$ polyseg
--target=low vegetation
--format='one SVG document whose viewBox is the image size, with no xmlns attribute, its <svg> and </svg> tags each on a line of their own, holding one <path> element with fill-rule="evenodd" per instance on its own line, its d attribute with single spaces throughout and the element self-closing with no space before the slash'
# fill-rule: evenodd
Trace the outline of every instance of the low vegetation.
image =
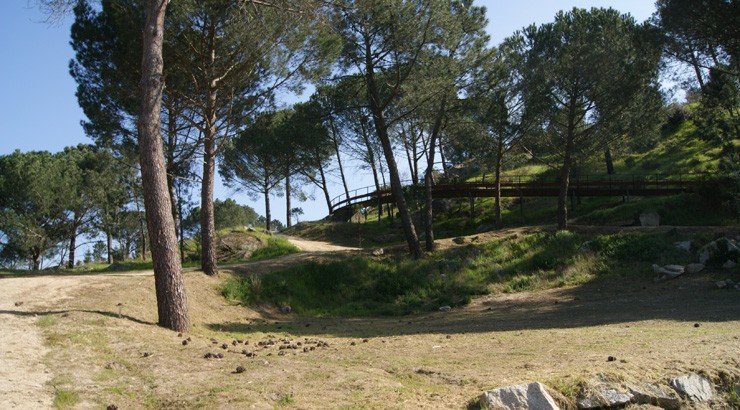
<svg viewBox="0 0 740 410">
<path fill-rule="evenodd" d="M 535 231 L 498 235 L 487 240 L 477 236 L 470 239 L 457 239 L 462 244 L 415 261 L 393 254 L 382 257 L 358 256 L 345 260 L 322 263 L 313 262 L 258 276 L 234 277 L 224 283 L 221 293 L 229 299 L 253 306 L 265 305 L 289 306 L 302 315 L 368 316 L 399 315 L 432 311 L 442 306 L 459 306 L 467 304 L 476 296 L 490 293 L 531 291 L 583 284 L 603 275 L 634 276 L 650 275 L 652 264 L 685 264 L 693 261 L 694 255 L 674 247 L 674 242 L 691 239 L 696 247 L 709 242 L 718 234 L 682 233 L 674 229 L 654 232 L 637 231 L 593 233 Z"/>
</svg>

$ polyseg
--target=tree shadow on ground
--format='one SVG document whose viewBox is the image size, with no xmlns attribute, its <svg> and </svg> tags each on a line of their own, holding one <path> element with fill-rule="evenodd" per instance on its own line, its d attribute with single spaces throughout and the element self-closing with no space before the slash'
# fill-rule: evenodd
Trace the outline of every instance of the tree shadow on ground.
<svg viewBox="0 0 740 410">
<path fill-rule="evenodd" d="M 66 309 L 64 310 L 51 310 L 29 311 L 7 310 L 0 310 L 0 315 L 11 315 L 21 317 L 39 317 L 55 315 L 63 315 L 71 313 L 84 313 L 102 315 L 111 318 L 124 319 L 136 323 L 146 325 L 156 325 L 156 323 L 142 320 L 132 316 L 120 313 L 100 310 L 74 309 Z"/>
<path fill-rule="evenodd" d="M 345 337 L 372 337 L 423 334 L 449 334 L 516 331 L 542 329 L 567 329 L 655 320 L 685 322 L 692 327 L 694 323 L 740 321 L 740 291 L 733 289 L 717 289 L 714 283 L 720 277 L 738 277 L 737 273 L 722 272 L 723 276 L 709 273 L 657 283 L 648 278 L 600 277 L 584 285 L 537 292 L 526 292 L 483 297 L 466 306 L 448 311 L 398 317 L 364 318 L 308 317 L 297 314 L 283 314 L 263 312 L 263 320 L 253 320 L 242 323 L 212 323 L 207 325 L 210 329 L 239 333 L 259 332 L 272 333 L 290 333 L 297 336 L 323 334 Z"/>
</svg>

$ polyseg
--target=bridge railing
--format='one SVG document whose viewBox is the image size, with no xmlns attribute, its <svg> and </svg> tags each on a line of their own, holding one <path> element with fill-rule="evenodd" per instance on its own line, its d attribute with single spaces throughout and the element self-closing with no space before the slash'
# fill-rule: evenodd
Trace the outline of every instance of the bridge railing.
<svg viewBox="0 0 740 410">
<path fill-rule="evenodd" d="M 685 187 L 706 180 L 709 174 L 697 173 L 676 173 L 674 174 L 589 174 L 570 177 L 569 186 L 571 190 L 596 189 L 610 189 L 635 190 L 648 187 L 656 189 L 676 187 Z M 560 177 L 554 177 L 544 178 L 540 175 L 501 175 L 501 188 L 526 189 L 540 189 L 557 188 L 560 184 Z M 331 200 L 331 212 L 342 207 L 362 202 L 366 202 L 373 198 L 381 198 L 390 194 L 390 187 L 386 185 L 382 186 L 379 193 L 374 185 L 352 190 L 348 193 L 342 193 Z M 492 190 L 497 189 L 492 178 L 481 179 L 437 184 L 435 185 L 446 190 L 462 191 L 479 190 Z M 403 186 L 410 186 L 413 181 L 402 181 Z"/>
</svg>

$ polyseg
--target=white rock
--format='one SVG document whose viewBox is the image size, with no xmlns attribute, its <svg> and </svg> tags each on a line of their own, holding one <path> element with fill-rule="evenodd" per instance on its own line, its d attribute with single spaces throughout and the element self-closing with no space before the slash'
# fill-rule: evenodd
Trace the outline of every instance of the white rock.
<svg viewBox="0 0 740 410">
<path fill-rule="evenodd" d="M 480 396 L 480 403 L 482 408 L 491 409 L 514 410 L 559 410 L 558 406 L 546 390 L 544 385 L 538 382 L 505 387 L 485 392 Z"/>
<path fill-rule="evenodd" d="M 722 266 L 722 268 L 727 269 L 734 269 L 736 266 L 737 268 L 737 263 L 731 260 L 727 260 Z"/>
<path fill-rule="evenodd" d="M 712 388 L 710 382 L 701 376 L 694 374 L 685 375 L 671 380 L 671 386 L 683 397 L 693 402 L 705 402 L 711 400 L 713 395 Z"/>
<path fill-rule="evenodd" d="M 681 249 L 687 251 L 687 252 L 691 250 L 692 242 L 693 241 L 680 241 L 678 242 L 674 242 L 674 247 L 678 248 L 676 249 Z"/>
<path fill-rule="evenodd" d="M 715 284 L 718 289 L 723 289 L 727 287 L 727 285 L 726 281 L 717 281 Z"/>
<path fill-rule="evenodd" d="M 374 250 L 372 253 L 373 256 L 380 256 L 384 254 L 384 249 L 382 248 L 381 248 Z"/>
<path fill-rule="evenodd" d="M 451 309 L 451 307 L 449 306 L 441 306 L 439 309 L 440 312 L 449 312 Z"/>
<path fill-rule="evenodd" d="M 660 266 L 656 264 L 652 264 L 652 268 L 655 273 L 661 276 L 660 279 L 672 279 L 677 277 L 683 274 L 685 270 L 684 266 L 678 265 L 670 265 Z"/>
</svg>

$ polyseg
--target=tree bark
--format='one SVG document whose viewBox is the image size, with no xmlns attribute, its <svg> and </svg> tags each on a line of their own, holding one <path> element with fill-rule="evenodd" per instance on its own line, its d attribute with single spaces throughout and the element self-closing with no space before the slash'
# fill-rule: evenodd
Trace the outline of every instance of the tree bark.
<svg viewBox="0 0 740 410">
<path fill-rule="evenodd" d="M 32 270 L 35 271 L 39 271 L 40 269 L 41 263 L 40 258 L 41 260 L 41 254 L 40 250 L 36 247 L 35 247 L 31 249 L 32 259 Z"/>
<path fill-rule="evenodd" d="M 265 186 L 264 192 L 265 202 L 266 227 L 266 229 L 269 233 L 271 230 L 271 213 L 270 208 L 269 189 Z"/>
<path fill-rule="evenodd" d="M 167 0 L 148 0 L 144 33 L 141 90 L 141 113 L 138 123 L 141 171 L 147 222 L 151 246 L 158 309 L 159 325 L 176 331 L 185 332 L 190 328 L 181 264 L 179 258 L 176 233 L 171 211 L 171 201 L 167 188 L 166 171 L 161 138 L 161 108 L 163 84 L 163 65 L 162 52 L 164 29 L 164 23 Z"/>
<path fill-rule="evenodd" d="M 497 147 L 495 170 L 495 203 L 494 207 L 495 209 L 495 224 L 497 229 L 501 229 L 503 226 L 501 212 L 501 174 L 503 155 L 504 152 L 503 141 L 499 140 Z"/>
<path fill-rule="evenodd" d="M 339 169 L 340 175 L 345 193 L 346 197 L 349 198 L 349 192 L 347 183 L 340 154 L 338 138 L 337 137 L 338 132 L 333 120 L 330 116 L 329 120 L 332 133 L 332 139 L 336 156 Z"/>
<path fill-rule="evenodd" d="M 427 167 L 425 173 L 425 247 L 427 251 L 432 252 L 435 248 L 433 226 L 433 197 L 432 193 L 433 183 L 433 170 L 436 144 L 441 128 L 443 117 L 446 107 L 447 96 L 445 94 L 442 98 L 429 141 L 429 146 L 427 160 Z"/>
<path fill-rule="evenodd" d="M 604 152 L 606 166 L 608 175 L 613 175 L 615 172 L 613 161 L 611 153 L 610 148 L 607 147 Z"/>
<path fill-rule="evenodd" d="M 286 207 L 286 227 L 292 227 L 291 206 L 291 199 L 290 178 L 290 174 L 286 172 L 285 181 L 286 187 L 285 185 Z"/>
<path fill-rule="evenodd" d="M 557 230 L 563 230 L 567 229 L 567 222 L 568 214 L 567 205 L 569 182 L 572 165 L 572 157 L 574 149 L 574 138 L 570 131 L 567 139 L 564 159 L 560 174 L 560 185 L 558 199 L 557 222 Z"/>
<path fill-rule="evenodd" d="M 323 166 L 319 165 L 318 169 L 319 171 L 321 182 L 321 187 L 324 194 L 325 200 L 327 204 L 327 208 L 330 213 L 332 209 L 331 204 L 331 199 L 328 187 L 328 184 L 326 176 L 324 172 Z M 319 159 L 317 154 L 317 163 L 321 164 L 320 163 Z M 340 168 L 341 170 L 341 165 Z"/>
<path fill-rule="evenodd" d="M 214 215 L 213 200 L 213 196 L 215 173 L 216 145 L 216 123 L 216 114 L 215 110 L 216 98 L 215 86 L 212 84 L 208 91 L 208 112 L 207 119 L 208 123 L 205 128 L 204 139 L 204 160 L 202 177 L 200 222 L 201 226 L 201 268 L 207 275 L 212 276 L 218 275 L 217 259 L 216 254 L 216 239 Z"/>
<path fill-rule="evenodd" d="M 74 212 L 70 236 L 69 257 L 67 267 L 70 269 L 74 268 L 75 260 L 76 238 L 77 237 L 78 219 L 77 212 Z"/>
<path fill-rule="evenodd" d="M 112 232 L 108 231 L 106 232 L 107 252 L 107 263 L 112 265 L 113 261 L 113 237 Z"/>
</svg>

